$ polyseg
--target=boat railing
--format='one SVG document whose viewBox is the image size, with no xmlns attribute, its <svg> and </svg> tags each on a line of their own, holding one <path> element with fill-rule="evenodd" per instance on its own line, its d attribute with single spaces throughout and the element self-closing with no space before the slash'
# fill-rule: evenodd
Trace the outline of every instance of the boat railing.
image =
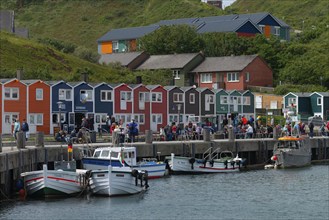
<svg viewBox="0 0 329 220">
<path fill-rule="evenodd" d="M 208 148 L 203 154 L 203 157 L 201 158 L 205 159 L 209 159 L 211 156 L 211 151 L 213 147 Z"/>
<path fill-rule="evenodd" d="M 219 159 L 220 148 L 217 148 L 216 150 L 212 152 L 211 156 L 211 160 L 215 159 Z"/>
</svg>

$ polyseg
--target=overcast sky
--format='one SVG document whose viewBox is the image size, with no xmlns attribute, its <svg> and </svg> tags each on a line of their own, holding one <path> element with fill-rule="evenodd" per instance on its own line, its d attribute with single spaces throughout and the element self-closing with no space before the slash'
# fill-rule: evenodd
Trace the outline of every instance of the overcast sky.
<svg viewBox="0 0 329 220">
<path fill-rule="evenodd" d="M 236 1 L 237 0 L 222 0 L 223 4 L 223 9 L 228 6 L 232 4 L 232 3 Z"/>
</svg>

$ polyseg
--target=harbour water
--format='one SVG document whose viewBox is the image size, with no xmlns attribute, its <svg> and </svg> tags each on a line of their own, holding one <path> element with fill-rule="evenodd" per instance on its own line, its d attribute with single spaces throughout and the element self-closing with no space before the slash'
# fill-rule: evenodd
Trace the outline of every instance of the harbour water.
<svg viewBox="0 0 329 220">
<path fill-rule="evenodd" d="M 89 195 L 73 198 L 38 200 L 30 200 L 0 203 L 0 219 L 46 219 L 50 220 L 57 219 L 175 219 L 296 219 L 314 219 L 329 219 L 329 165 L 314 165 L 306 168 L 279 170 L 259 170 L 227 174 L 187 175 L 170 176 L 165 178 L 149 181 L 150 189 L 141 195 L 108 198 Z"/>
</svg>

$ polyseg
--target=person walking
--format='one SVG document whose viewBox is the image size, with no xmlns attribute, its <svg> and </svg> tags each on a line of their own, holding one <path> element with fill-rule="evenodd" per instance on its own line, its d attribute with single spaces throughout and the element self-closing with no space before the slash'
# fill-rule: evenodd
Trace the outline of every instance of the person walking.
<svg viewBox="0 0 329 220">
<path fill-rule="evenodd" d="M 21 128 L 20 127 L 20 123 L 18 119 L 13 119 L 14 125 L 13 131 L 13 135 L 15 139 L 16 141 L 17 139 L 17 132 L 19 132 Z"/>
<path fill-rule="evenodd" d="M 138 136 L 138 126 L 134 119 L 132 119 L 131 123 L 128 124 L 128 130 L 129 138 L 131 142 L 135 142 L 135 137 Z"/>
<path fill-rule="evenodd" d="M 26 141 L 27 141 L 29 137 L 29 126 L 27 122 L 26 123 L 26 119 L 23 119 L 22 126 L 22 130 L 24 133 L 24 137 L 25 135 Z"/>
</svg>

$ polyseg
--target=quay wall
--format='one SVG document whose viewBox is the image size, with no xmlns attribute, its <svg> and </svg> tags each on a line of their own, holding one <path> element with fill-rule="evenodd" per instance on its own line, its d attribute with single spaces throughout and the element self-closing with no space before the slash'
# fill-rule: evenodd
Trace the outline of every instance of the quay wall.
<svg viewBox="0 0 329 220">
<path fill-rule="evenodd" d="M 237 139 L 233 140 L 225 139 L 217 139 L 210 141 L 197 140 L 189 141 L 161 141 L 149 143 L 141 142 L 133 143 L 137 150 L 137 158 L 151 157 L 160 158 L 160 160 L 164 160 L 166 156 L 170 156 L 172 152 L 177 155 L 192 155 L 200 159 L 203 153 L 212 146 L 214 150 L 219 147 L 221 151 L 230 150 L 235 154 L 238 153 L 240 157 L 247 159 L 247 166 L 259 165 L 268 163 L 272 155 L 272 151 L 276 140 L 272 138 L 264 139 Z M 34 146 L 26 146 L 25 148 L 9 147 L 0 147 L 0 178 L 0 200 L 5 199 L 14 192 L 16 188 L 15 184 L 19 178 L 21 172 L 25 172 L 42 169 L 44 163 L 48 164 L 49 169 L 52 169 L 55 161 L 68 159 L 67 145 L 47 145 L 38 147 Z M 308 139 L 312 148 L 312 160 L 329 160 L 329 138 L 321 137 L 317 137 L 312 139 Z M 111 143 L 95 143 L 87 145 L 77 144 L 73 146 L 73 157 L 77 162 L 77 168 L 82 168 L 81 160 L 84 154 L 91 154 L 93 149 L 104 146 L 111 146 Z"/>
</svg>

